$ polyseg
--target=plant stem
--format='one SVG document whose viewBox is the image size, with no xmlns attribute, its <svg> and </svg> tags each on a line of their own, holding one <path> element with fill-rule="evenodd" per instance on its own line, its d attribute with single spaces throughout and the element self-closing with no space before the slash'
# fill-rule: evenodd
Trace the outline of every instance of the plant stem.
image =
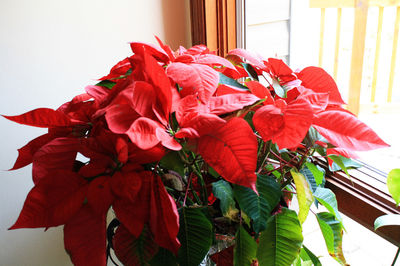
<svg viewBox="0 0 400 266">
<path fill-rule="evenodd" d="M 188 194 L 189 189 L 191 182 L 191 175 L 189 175 L 189 179 L 187 185 L 185 195 L 183 202 L 183 207 L 187 206 L 186 205 L 186 201 Z"/>
<path fill-rule="evenodd" d="M 400 246 L 397 251 L 394 259 L 392 264 L 390 265 L 393 266 L 394 266 L 397 260 L 398 256 L 400 252 Z"/>
<path fill-rule="evenodd" d="M 208 200 L 207 190 L 206 185 L 203 178 L 203 175 L 202 175 L 198 165 L 196 161 L 195 160 L 194 166 L 192 163 L 191 167 L 194 172 L 198 177 L 198 179 L 202 188 L 201 194 L 202 196 L 203 204 L 207 204 Z"/>
</svg>

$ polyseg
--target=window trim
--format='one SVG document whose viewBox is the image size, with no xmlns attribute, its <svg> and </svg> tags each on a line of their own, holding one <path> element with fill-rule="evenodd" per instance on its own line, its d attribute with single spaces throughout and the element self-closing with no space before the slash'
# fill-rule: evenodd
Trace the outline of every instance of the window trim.
<svg viewBox="0 0 400 266">
<path fill-rule="evenodd" d="M 203 44 L 210 48 L 210 50 L 217 51 L 217 54 L 224 57 L 230 49 L 231 50 L 237 47 L 237 23 L 236 0 L 191 0 L 190 10 L 191 16 L 191 22 L 192 44 L 194 45 Z"/>
<path fill-rule="evenodd" d="M 335 193 L 338 203 L 339 211 L 380 236 L 397 246 L 400 246 L 400 235 L 396 226 L 386 226 L 374 231 L 374 222 L 377 217 L 386 214 L 400 214 L 400 210 L 396 207 L 395 203 L 389 194 L 369 184 L 365 181 L 369 177 L 362 171 L 353 171 L 350 178 L 343 172 L 331 172 L 326 162 L 321 160 L 315 162 L 326 170 L 326 187 L 330 189 Z M 212 50 L 216 50 L 220 56 L 224 56 L 231 49 L 236 48 L 237 44 L 242 43 L 236 40 L 238 33 L 243 34 L 243 31 L 237 30 L 238 26 L 237 22 L 243 22 L 243 17 L 238 16 L 238 11 L 236 11 L 236 5 L 244 11 L 243 1 L 227 0 L 191 0 L 191 13 L 192 39 L 193 45 L 201 44 L 205 44 Z"/>
</svg>

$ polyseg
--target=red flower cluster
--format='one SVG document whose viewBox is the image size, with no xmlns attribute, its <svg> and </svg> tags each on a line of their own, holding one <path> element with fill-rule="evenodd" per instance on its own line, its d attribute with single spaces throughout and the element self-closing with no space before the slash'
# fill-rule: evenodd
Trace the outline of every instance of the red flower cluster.
<svg viewBox="0 0 400 266">
<path fill-rule="evenodd" d="M 57 109 L 39 108 L 21 115 L 3 117 L 21 124 L 47 128 L 49 132 L 31 141 L 19 150 L 19 156 L 12 169 L 17 169 L 32 163 L 34 187 L 28 195 L 20 215 L 11 229 L 64 226 L 65 247 L 75 265 L 106 265 L 106 216 L 111 206 L 121 224 L 116 231 L 113 244 L 117 255 L 123 263 L 136 265 L 136 260 L 127 252 L 129 239 L 137 239 L 145 232 L 155 242 L 153 256 L 159 246 L 177 254 L 180 246 L 177 236 L 179 229 L 178 199 L 167 192 L 156 164 L 167 154 L 172 151 L 188 150 L 199 156 L 227 182 L 255 189 L 258 143 L 258 135 L 265 141 L 272 141 L 281 149 L 295 149 L 303 146 L 302 141 L 312 125 L 330 144 L 340 148 L 339 153 L 345 155 L 354 150 L 364 150 L 388 146 L 372 130 L 340 106 L 344 103 L 332 78 L 320 68 L 308 67 L 297 73 L 292 71 L 283 61 L 275 59 L 264 60 L 238 48 L 230 53 L 231 61 L 217 56 L 202 45 L 187 49 L 181 48 L 175 52 L 160 42 L 160 48 L 141 43 L 131 43 L 133 55 L 119 62 L 98 85 L 85 87 L 86 93 L 77 96 Z M 261 73 L 267 78 L 263 85 L 257 79 Z M 250 112 L 254 114 L 250 120 L 244 117 Z M 79 161 L 80 155 L 86 156 L 86 161 Z"/>
</svg>

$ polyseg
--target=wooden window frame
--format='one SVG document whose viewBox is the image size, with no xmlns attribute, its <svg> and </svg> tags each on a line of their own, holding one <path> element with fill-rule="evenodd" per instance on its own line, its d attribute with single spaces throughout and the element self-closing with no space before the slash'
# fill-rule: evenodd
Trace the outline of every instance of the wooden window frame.
<svg viewBox="0 0 400 266">
<path fill-rule="evenodd" d="M 191 23 L 192 45 L 204 44 L 211 49 L 209 50 L 216 51 L 219 56 L 225 56 L 229 50 L 231 50 L 237 47 L 237 9 L 236 0 L 191 0 L 190 12 L 191 16 Z"/>
<path fill-rule="evenodd" d="M 350 171 L 350 177 L 341 171 L 333 173 L 329 171 L 327 163 L 321 160 L 316 160 L 317 164 L 326 170 L 326 182 L 325 187 L 329 188 L 335 193 L 338 203 L 339 211 L 368 229 L 379 235 L 396 246 L 400 246 L 399 226 L 387 226 L 379 228 L 376 232 L 374 229 L 374 223 L 375 219 L 382 215 L 389 214 L 400 214 L 400 211 L 397 207 L 394 201 L 388 193 L 378 186 L 372 183 L 380 183 L 381 186 L 386 186 L 385 182 L 379 179 L 385 178 L 381 173 L 367 165 L 360 168 Z"/>
<path fill-rule="evenodd" d="M 326 187 L 331 189 L 335 193 L 338 202 L 339 210 L 344 214 L 397 246 L 400 246 L 400 235 L 398 232 L 398 227 L 392 226 L 381 227 L 378 231 L 374 231 L 374 222 L 377 217 L 386 214 L 400 214 L 400 210 L 396 207 L 395 203 L 388 193 L 373 186 L 367 181 L 374 173 L 365 174 L 361 168 L 359 171 L 352 172 L 350 177 L 341 172 L 337 172 L 333 173 L 329 171 L 326 162 L 318 160 L 317 163 L 321 166 L 326 169 Z M 208 46 L 211 50 L 215 50 L 220 55 L 224 57 L 229 50 L 237 47 L 242 36 L 236 37 L 243 33 L 237 25 L 238 19 L 242 19 L 236 10 L 237 4 L 235 0 L 191 0 L 191 17 L 192 41 L 193 45 L 204 44 Z M 347 0 L 343 0 L 343 2 L 354 2 Z"/>
</svg>

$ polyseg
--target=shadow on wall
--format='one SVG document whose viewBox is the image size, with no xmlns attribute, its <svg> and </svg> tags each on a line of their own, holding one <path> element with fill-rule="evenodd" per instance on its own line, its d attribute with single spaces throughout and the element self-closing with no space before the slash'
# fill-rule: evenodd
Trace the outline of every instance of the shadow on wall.
<svg viewBox="0 0 400 266">
<path fill-rule="evenodd" d="M 190 1 L 184 0 L 161 0 L 162 6 L 162 11 L 164 30 L 165 37 L 164 42 L 168 45 L 175 51 L 179 46 L 183 46 L 187 48 L 191 47 L 191 40 L 190 17 Z M 181 37 L 185 36 L 183 40 Z"/>
</svg>

